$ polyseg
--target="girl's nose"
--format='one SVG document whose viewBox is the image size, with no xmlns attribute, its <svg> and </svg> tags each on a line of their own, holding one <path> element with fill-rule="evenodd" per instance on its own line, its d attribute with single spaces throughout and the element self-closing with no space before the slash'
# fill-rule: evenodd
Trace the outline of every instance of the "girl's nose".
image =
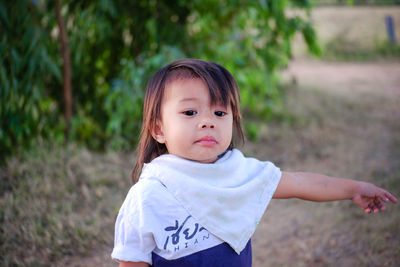
<svg viewBox="0 0 400 267">
<path fill-rule="evenodd" d="M 210 123 L 203 123 L 201 126 L 201 128 L 212 128 L 213 129 L 214 128 L 214 124 Z"/>
<path fill-rule="evenodd" d="M 207 128 L 211 128 L 211 129 L 215 128 L 215 125 L 211 117 L 209 116 L 204 116 L 201 120 L 199 125 L 201 129 Z"/>
</svg>

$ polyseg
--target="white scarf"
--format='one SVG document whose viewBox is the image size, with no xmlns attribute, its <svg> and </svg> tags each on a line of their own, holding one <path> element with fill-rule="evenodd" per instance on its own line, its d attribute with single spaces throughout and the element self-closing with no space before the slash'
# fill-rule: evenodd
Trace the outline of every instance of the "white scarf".
<svg viewBox="0 0 400 267">
<path fill-rule="evenodd" d="M 144 166 L 140 179 L 150 177 L 158 179 L 166 188 L 200 224 L 213 234 L 227 243 L 239 254 L 245 247 L 255 230 L 265 210 L 275 191 L 281 176 L 281 170 L 270 162 L 262 162 L 253 158 L 246 158 L 237 148 L 229 151 L 214 163 L 206 164 L 188 160 L 169 154 L 161 155 Z"/>
</svg>

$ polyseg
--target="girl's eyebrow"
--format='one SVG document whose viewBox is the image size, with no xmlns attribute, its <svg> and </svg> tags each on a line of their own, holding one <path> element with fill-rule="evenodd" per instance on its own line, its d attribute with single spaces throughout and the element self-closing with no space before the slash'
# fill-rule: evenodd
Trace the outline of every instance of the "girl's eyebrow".
<svg viewBox="0 0 400 267">
<path fill-rule="evenodd" d="M 184 98 L 179 101 L 180 102 L 184 102 L 195 101 L 199 99 L 197 98 L 191 97 L 193 98 Z"/>
<path fill-rule="evenodd" d="M 195 102 L 199 101 L 199 98 L 193 97 L 186 97 L 188 98 L 183 98 L 179 100 L 179 103 L 190 102 Z M 223 103 L 217 103 L 215 104 L 214 105 L 214 106 L 218 106 L 226 108 L 227 106 L 228 105 L 223 105 Z"/>
</svg>

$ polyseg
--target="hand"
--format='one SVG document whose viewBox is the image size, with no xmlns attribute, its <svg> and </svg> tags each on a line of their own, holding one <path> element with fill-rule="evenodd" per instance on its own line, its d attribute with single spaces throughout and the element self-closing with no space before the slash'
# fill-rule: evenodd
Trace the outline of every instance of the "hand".
<svg viewBox="0 0 400 267">
<path fill-rule="evenodd" d="M 372 184 L 371 183 L 359 182 L 359 185 L 352 199 L 352 201 L 363 209 L 367 214 L 372 212 L 377 213 L 386 209 L 385 203 L 391 201 L 392 203 L 396 203 L 397 199 L 387 191 Z"/>
</svg>

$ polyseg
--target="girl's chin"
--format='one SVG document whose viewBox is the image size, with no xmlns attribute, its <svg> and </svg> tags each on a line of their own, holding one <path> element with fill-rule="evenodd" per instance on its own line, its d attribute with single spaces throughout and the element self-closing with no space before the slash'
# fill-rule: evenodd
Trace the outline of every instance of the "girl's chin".
<svg viewBox="0 0 400 267">
<path fill-rule="evenodd" d="M 216 157 L 205 158 L 195 157 L 182 157 L 189 160 L 194 161 L 201 163 L 208 164 L 216 162 L 218 158 L 218 156 L 214 156 Z"/>
<path fill-rule="evenodd" d="M 217 158 L 210 160 L 205 160 L 203 161 L 199 160 L 198 162 L 200 163 L 209 164 L 213 163 L 217 161 Z"/>
</svg>

